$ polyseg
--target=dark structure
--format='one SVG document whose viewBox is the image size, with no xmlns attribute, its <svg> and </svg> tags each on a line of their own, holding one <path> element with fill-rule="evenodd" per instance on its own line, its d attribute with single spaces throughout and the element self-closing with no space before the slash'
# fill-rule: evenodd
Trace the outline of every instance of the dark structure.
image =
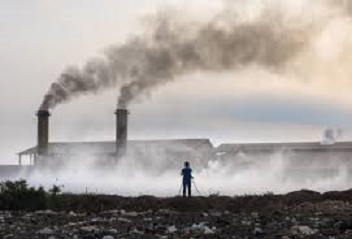
<svg viewBox="0 0 352 239">
<path fill-rule="evenodd" d="M 138 159 L 138 165 L 135 165 L 136 168 L 141 167 L 152 171 L 155 170 L 159 172 L 169 168 L 179 167 L 185 160 L 189 160 L 193 165 L 202 166 L 206 166 L 214 147 L 208 139 L 171 139 L 169 140 L 128 140 L 126 143 L 126 149 L 122 157 L 133 162 Z M 66 163 L 71 161 L 95 159 L 98 162 L 97 167 L 109 167 L 111 163 L 116 162 L 116 141 L 106 141 L 104 142 L 51 142 L 48 146 L 48 154 L 45 160 L 37 161 L 36 165 L 48 167 L 58 168 Z M 33 147 L 19 153 L 20 157 L 27 157 L 36 153 L 38 147 Z M 158 165 L 153 164 L 154 160 L 159 160 Z"/>
<path fill-rule="evenodd" d="M 49 135 L 49 119 L 50 115 L 49 111 L 45 110 L 39 110 L 37 113 L 38 120 L 38 124 L 37 131 L 38 129 L 37 136 L 37 154 L 43 156 L 41 155 L 45 155 L 48 153 Z"/>
<path fill-rule="evenodd" d="M 128 115 L 129 113 L 127 109 L 117 109 L 115 113 L 116 117 L 116 152 L 117 156 L 121 156 L 125 153 L 126 149 L 127 140 L 128 124 Z"/>
<path fill-rule="evenodd" d="M 50 112 L 43 110 L 37 111 L 38 121 L 38 141 L 37 146 L 30 148 L 19 153 L 19 160 L 21 165 L 22 157 L 30 158 L 30 164 L 43 167 L 47 167 L 58 168 L 68 162 L 75 160 L 80 160 L 90 158 L 97 159 L 100 165 L 110 165 L 118 160 L 122 157 L 132 160 L 137 159 L 144 159 L 139 162 L 139 166 L 146 168 L 151 167 L 150 160 L 162 159 L 162 163 L 157 166 L 161 170 L 166 168 L 177 167 L 182 164 L 184 160 L 190 160 L 193 164 L 198 165 L 207 163 L 212 154 L 213 146 L 209 139 L 181 139 L 159 140 L 128 140 L 128 115 L 129 113 L 127 109 L 118 109 L 115 111 L 116 119 L 116 124 L 115 141 L 97 142 L 49 142 L 49 122 Z M 150 168 L 150 170 L 156 170 L 156 168 Z"/>
<path fill-rule="evenodd" d="M 299 180 L 303 179 L 326 178 L 341 175 L 342 170 L 349 175 L 352 171 L 352 142 L 341 141 L 328 144 L 320 142 L 303 142 L 281 143 L 261 143 L 239 144 L 224 144 L 214 149 L 214 158 L 224 165 L 232 165 L 235 170 L 234 172 L 249 169 L 256 167 L 266 168 L 268 170 L 280 167 L 281 173 L 292 179 Z"/>
<path fill-rule="evenodd" d="M 31 164 L 44 167 L 51 167 L 56 169 L 68 162 L 92 158 L 97 161 L 97 166 L 110 167 L 111 163 L 116 163 L 119 159 L 123 158 L 134 164 L 135 168 L 141 167 L 145 170 L 160 172 L 169 169 L 179 167 L 185 161 L 190 161 L 192 165 L 198 168 L 207 166 L 209 162 L 215 160 L 226 168 L 233 168 L 234 172 L 260 166 L 276 165 L 274 161 L 281 160 L 279 164 L 283 169 L 291 172 L 298 172 L 299 178 L 302 172 L 310 176 L 316 172 L 320 175 L 338 174 L 343 166 L 352 170 L 352 142 L 335 142 L 332 137 L 321 142 L 267 143 L 235 144 L 223 144 L 214 148 L 209 139 L 187 139 L 155 140 L 128 140 L 128 109 L 117 109 L 115 113 L 116 117 L 116 125 L 115 140 L 104 142 L 49 142 L 49 122 L 50 112 L 43 110 L 37 111 L 38 123 L 38 141 L 37 146 L 30 148 L 19 153 L 20 165 L 22 157 L 29 157 Z"/>
</svg>

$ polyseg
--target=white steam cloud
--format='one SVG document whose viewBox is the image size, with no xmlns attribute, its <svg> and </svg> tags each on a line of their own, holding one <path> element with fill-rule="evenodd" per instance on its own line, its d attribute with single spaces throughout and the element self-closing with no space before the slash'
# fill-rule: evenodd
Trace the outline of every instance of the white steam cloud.
<svg viewBox="0 0 352 239">
<path fill-rule="evenodd" d="M 196 185 L 202 195 L 207 196 L 212 194 L 231 195 L 239 195 L 271 192 L 278 193 L 284 193 L 304 188 L 318 191 L 345 190 L 350 188 L 348 166 L 342 159 L 332 158 L 330 162 L 325 162 L 323 169 L 320 160 L 312 161 L 294 158 L 289 151 L 279 150 L 271 155 L 259 157 L 252 156 L 242 153 L 237 156 L 235 160 L 212 160 L 208 162 L 190 159 L 194 173 Z M 173 196 L 178 195 L 182 180 L 180 174 L 183 163 L 182 159 L 173 166 L 165 166 L 165 158 L 154 155 L 153 160 L 148 163 L 150 167 L 145 167 L 145 158 L 123 158 L 115 167 L 103 168 L 99 169 L 99 159 L 90 158 L 89 156 L 72 159 L 63 169 L 53 171 L 40 169 L 28 178 L 29 183 L 33 185 L 43 185 L 49 189 L 53 184 L 66 186 L 62 189 L 67 192 L 116 194 L 130 196 L 146 195 L 165 196 Z M 305 166 L 297 169 L 297 162 Z M 193 188 L 193 194 L 198 195 L 197 189 Z"/>
</svg>

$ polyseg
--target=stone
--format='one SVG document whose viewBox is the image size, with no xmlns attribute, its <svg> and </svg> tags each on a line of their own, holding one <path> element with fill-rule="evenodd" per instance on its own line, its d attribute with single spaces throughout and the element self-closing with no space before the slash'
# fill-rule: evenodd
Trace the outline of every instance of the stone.
<svg viewBox="0 0 352 239">
<path fill-rule="evenodd" d="M 143 232 L 138 230 L 138 229 L 135 228 L 128 233 L 133 234 L 138 234 L 143 235 L 144 233 Z"/>
<path fill-rule="evenodd" d="M 96 218 L 92 218 L 91 221 L 94 222 L 102 222 L 105 220 L 103 218 L 97 217 Z"/>
<path fill-rule="evenodd" d="M 119 232 L 115 229 L 110 229 L 109 231 L 108 229 L 108 233 L 111 235 L 115 235 Z"/>
<path fill-rule="evenodd" d="M 45 228 L 37 232 L 40 234 L 45 235 L 55 234 L 54 233 L 54 231 L 52 229 L 48 228 Z"/>
<path fill-rule="evenodd" d="M 169 226 L 167 229 L 167 232 L 170 233 L 174 233 L 178 230 L 177 229 L 175 225 L 171 225 L 173 226 Z"/>
<path fill-rule="evenodd" d="M 74 217 L 76 217 L 78 215 L 72 211 L 70 211 L 69 214 L 69 216 Z"/>
<path fill-rule="evenodd" d="M 114 237 L 110 235 L 107 235 L 102 238 L 103 239 L 114 239 Z"/>
<path fill-rule="evenodd" d="M 208 226 L 204 226 L 204 234 L 214 234 L 214 230 L 210 229 Z"/>
<path fill-rule="evenodd" d="M 128 217 L 137 217 L 140 215 L 136 212 L 126 212 L 122 214 L 125 216 Z"/>
<path fill-rule="evenodd" d="M 293 226 L 291 229 L 292 234 L 297 235 L 311 235 L 315 234 L 315 230 L 314 230 L 307 226 Z"/>
<path fill-rule="evenodd" d="M 118 221 L 127 223 L 131 223 L 132 221 L 126 218 L 123 218 L 121 217 L 117 219 Z"/>
</svg>

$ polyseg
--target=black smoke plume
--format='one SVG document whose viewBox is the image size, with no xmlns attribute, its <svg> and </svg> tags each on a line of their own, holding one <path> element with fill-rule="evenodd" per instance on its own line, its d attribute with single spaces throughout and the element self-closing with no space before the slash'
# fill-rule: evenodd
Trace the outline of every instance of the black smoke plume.
<svg viewBox="0 0 352 239">
<path fill-rule="evenodd" d="M 132 39 L 123 44 L 110 47 L 101 58 L 90 60 L 83 68 L 71 68 L 62 73 L 58 80 L 52 84 L 41 105 L 40 109 L 53 109 L 59 104 L 68 102 L 79 95 L 97 93 L 109 88 L 115 88 L 119 90 L 118 107 L 125 108 L 136 99 L 152 91 L 157 87 L 166 83 L 176 80 L 178 76 L 197 71 L 206 71 L 219 72 L 238 69 L 250 65 L 258 65 L 270 71 L 280 72 L 286 68 L 294 57 L 304 49 L 314 31 L 314 26 L 307 24 L 303 25 L 288 21 L 282 15 L 267 11 L 254 20 L 248 21 L 241 20 L 226 13 L 221 13 L 213 19 L 207 22 L 178 21 L 177 17 L 170 16 L 166 17 L 156 17 L 157 21 L 148 32 Z"/>
</svg>

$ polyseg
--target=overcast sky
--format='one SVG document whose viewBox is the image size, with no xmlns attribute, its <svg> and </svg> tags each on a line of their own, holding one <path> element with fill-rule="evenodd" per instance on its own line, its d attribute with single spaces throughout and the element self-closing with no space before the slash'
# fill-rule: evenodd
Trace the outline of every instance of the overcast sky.
<svg viewBox="0 0 352 239">
<path fill-rule="evenodd" d="M 173 83 L 160 87 L 150 95 L 144 97 L 130 107 L 129 138 L 211 138 L 215 144 L 225 142 L 300 141 L 320 140 L 325 127 L 330 125 L 343 127 L 345 139 L 349 139 L 352 113 L 349 79 L 334 74 L 323 82 L 306 82 L 302 80 L 288 80 L 252 66 L 234 72 L 213 73 L 199 72 L 179 78 Z M 110 45 L 125 41 L 130 35 L 139 34 L 144 15 L 174 7 L 191 11 L 185 3 L 189 1 L 195 11 L 204 11 L 205 15 L 215 9 L 221 8 L 221 1 L 134 0 L 125 1 L 113 0 L 1 0 L 0 5 L 0 103 L 1 110 L 0 127 L 0 163 L 10 163 L 15 162 L 17 152 L 36 145 L 36 121 L 35 112 L 49 86 L 68 65 L 83 64 L 88 58 L 98 55 Z M 85 141 L 114 140 L 114 112 L 116 105 L 117 91 L 112 89 L 101 94 L 83 96 L 67 104 L 60 105 L 51 113 L 50 141 Z M 335 22 L 333 35 L 328 29 L 321 42 L 325 46 L 335 45 L 334 41 L 345 45 L 344 39 L 352 39 L 349 30 L 344 27 L 344 22 Z M 334 68 L 345 77 L 347 70 Z M 339 57 L 345 60 L 344 53 L 339 52 Z M 335 47 L 330 49 L 328 53 L 336 51 Z M 253 6 L 259 1 L 252 0 Z M 299 13 L 305 9 L 297 8 Z"/>
</svg>

